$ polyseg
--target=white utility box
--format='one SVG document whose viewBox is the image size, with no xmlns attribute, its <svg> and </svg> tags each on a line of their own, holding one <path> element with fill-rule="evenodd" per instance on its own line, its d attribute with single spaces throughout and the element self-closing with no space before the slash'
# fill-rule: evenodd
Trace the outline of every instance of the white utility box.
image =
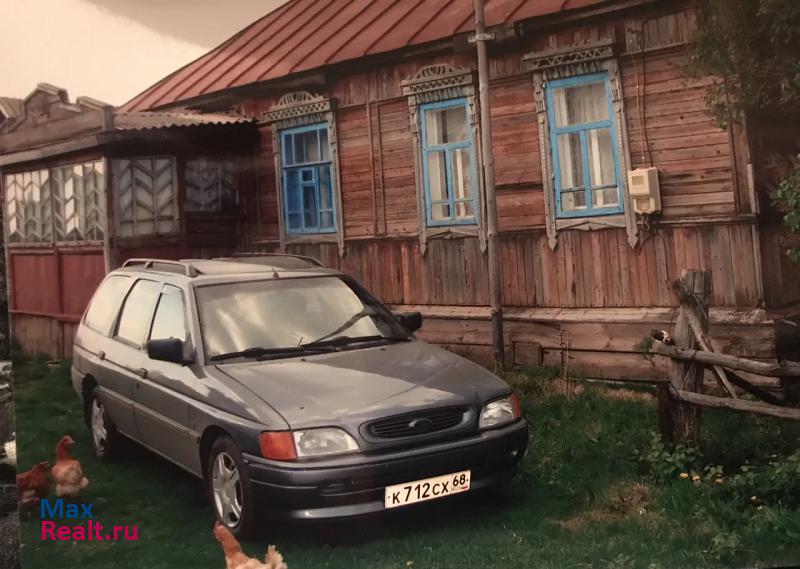
<svg viewBox="0 0 800 569">
<path fill-rule="evenodd" d="M 633 209 L 636 214 L 651 214 L 662 211 L 658 173 L 658 169 L 653 167 L 632 170 L 628 172 L 628 187 Z"/>
</svg>

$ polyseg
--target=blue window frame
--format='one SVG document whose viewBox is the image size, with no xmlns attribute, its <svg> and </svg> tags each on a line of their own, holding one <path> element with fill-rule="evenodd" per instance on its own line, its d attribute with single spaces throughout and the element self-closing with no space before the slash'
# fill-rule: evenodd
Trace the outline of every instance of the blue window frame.
<svg viewBox="0 0 800 569">
<path fill-rule="evenodd" d="M 549 81 L 546 88 L 551 148 L 555 187 L 556 210 L 558 218 L 569 218 L 608 215 L 622 213 L 624 208 L 621 189 L 622 177 L 618 152 L 617 128 L 615 122 L 610 86 L 607 72 Z"/>
<path fill-rule="evenodd" d="M 440 226 L 476 223 L 478 208 L 477 174 L 471 124 L 470 126 L 468 104 L 466 97 L 442 102 L 428 103 L 420 106 L 424 192 L 427 221 L 428 226 Z"/>
<path fill-rule="evenodd" d="M 307 126 L 282 130 L 280 134 L 282 158 L 283 203 L 286 234 L 304 234 L 335 233 L 337 229 L 335 210 L 335 196 L 330 147 L 327 124 L 317 124 Z"/>
</svg>

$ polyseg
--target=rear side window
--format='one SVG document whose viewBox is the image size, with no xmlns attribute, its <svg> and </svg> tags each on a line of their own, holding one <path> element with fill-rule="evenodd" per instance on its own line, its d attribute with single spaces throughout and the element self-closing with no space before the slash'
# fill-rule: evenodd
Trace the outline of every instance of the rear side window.
<svg viewBox="0 0 800 569">
<path fill-rule="evenodd" d="M 117 328 L 116 337 L 138 346 L 142 345 L 148 332 L 154 309 L 161 285 L 154 281 L 141 279 L 135 283 L 125 300 Z"/>
<path fill-rule="evenodd" d="M 127 289 L 130 285 L 131 280 L 129 276 L 115 275 L 108 278 L 103 282 L 95 293 L 93 297 L 84 319 L 84 324 L 100 332 L 107 334 L 121 304 Z"/>
<path fill-rule="evenodd" d="M 166 285 L 163 290 L 160 296 L 153 321 L 149 340 L 169 339 L 171 338 L 178 339 L 185 342 L 187 338 L 186 329 L 184 304 L 182 292 L 176 287 Z"/>
</svg>

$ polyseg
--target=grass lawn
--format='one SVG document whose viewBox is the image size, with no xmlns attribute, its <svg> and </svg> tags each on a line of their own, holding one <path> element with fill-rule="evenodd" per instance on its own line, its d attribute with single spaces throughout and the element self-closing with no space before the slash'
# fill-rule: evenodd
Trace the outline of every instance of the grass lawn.
<svg viewBox="0 0 800 569">
<path fill-rule="evenodd" d="M 246 554 L 262 557 L 267 543 L 276 543 L 291 568 L 465 568 L 614 567 L 670 568 L 712 565 L 773 565 L 800 561 L 800 521 L 798 481 L 782 470 L 794 492 L 794 502 L 784 500 L 777 482 L 765 510 L 727 490 L 727 474 L 750 460 L 754 469 L 797 451 L 799 439 L 797 426 L 766 419 L 708 411 L 704 415 L 704 446 L 698 459 L 660 450 L 650 437 L 656 423 L 656 408 L 647 391 L 631 391 L 556 380 L 546 369 L 509 378 L 522 390 L 524 410 L 531 425 L 531 442 L 520 476 L 498 494 L 476 495 L 365 521 L 314 526 L 282 525 L 266 528 L 263 541 L 243 543 Z M 104 524 L 137 524 L 140 532 L 138 542 L 42 542 L 38 511 L 23 521 L 23 560 L 25 569 L 78 567 L 223 569 L 223 555 L 212 535 L 213 516 L 200 481 L 134 445 L 113 464 L 94 459 L 76 395 L 68 385 L 66 366 L 51 371 L 39 360 L 16 367 L 17 434 L 21 470 L 43 459 L 54 460 L 54 444 L 67 432 L 77 441 L 74 450 L 91 482 L 82 500 L 94 503 L 95 519 Z M 685 460 L 720 465 L 724 472 L 706 471 L 702 483 L 679 477 Z M 705 478 L 720 478 L 719 488 L 707 486 Z M 634 457 L 636 450 L 648 459 Z"/>
</svg>

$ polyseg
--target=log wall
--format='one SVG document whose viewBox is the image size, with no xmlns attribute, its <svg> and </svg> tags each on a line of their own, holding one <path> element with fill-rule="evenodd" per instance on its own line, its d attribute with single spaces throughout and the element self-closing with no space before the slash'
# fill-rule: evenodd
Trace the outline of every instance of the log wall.
<svg viewBox="0 0 800 569">
<path fill-rule="evenodd" d="M 491 103 L 504 305 L 508 314 L 526 314 L 520 321 L 507 326 L 506 349 L 541 350 L 545 362 L 572 362 L 590 375 L 621 376 L 663 374 L 635 353 L 634 345 L 654 327 L 669 327 L 676 302 L 669 285 L 685 269 L 709 269 L 713 276 L 712 306 L 726 312 L 725 323 L 711 328 L 723 350 L 762 358 L 773 356 L 773 322 L 759 308 L 779 296 L 773 289 L 784 287 L 800 301 L 800 289 L 789 282 L 793 271 L 765 254 L 783 280 L 765 284 L 763 255 L 748 172 L 748 139 L 739 127 L 726 131 L 716 124 L 704 100 L 713 79 L 691 77 L 687 70 L 693 12 L 678 3 L 676 7 L 599 17 L 586 22 L 564 23 L 491 53 Z M 342 211 L 346 253 L 341 258 L 334 243 L 290 244 L 286 251 L 318 257 L 324 263 L 354 275 L 387 304 L 419 308 L 427 315 L 423 336 L 480 360 L 489 360 L 487 261 L 475 238 L 431 239 L 425 255 L 420 255 L 414 152 L 407 99 L 401 95 L 400 83 L 423 66 L 440 62 L 476 68 L 470 51 L 446 50 L 421 56 L 391 59 L 330 74 L 330 84 L 316 91 L 330 96 L 335 103 L 343 196 Z M 617 46 L 625 114 L 624 129 L 631 166 L 656 166 L 660 173 L 663 214 L 637 247 L 631 249 L 624 229 L 560 230 L 555 251 L 547 245 L 539 130 L 532 76 L 521 69 L 523 54 L 592 43 L 610 38 Z M 258 160 L 259 219 L 251 225 L 251 251 L 271 251 L 277 247 L 278 227 L 272 135 L 264 126 Z M 257 116 L 274 104 L 274 97 L 249 100 L 240 108 Z M 589 311 L 598 323 L 579 332 L 585 323 L 571 318 Z"/>
</svg>

